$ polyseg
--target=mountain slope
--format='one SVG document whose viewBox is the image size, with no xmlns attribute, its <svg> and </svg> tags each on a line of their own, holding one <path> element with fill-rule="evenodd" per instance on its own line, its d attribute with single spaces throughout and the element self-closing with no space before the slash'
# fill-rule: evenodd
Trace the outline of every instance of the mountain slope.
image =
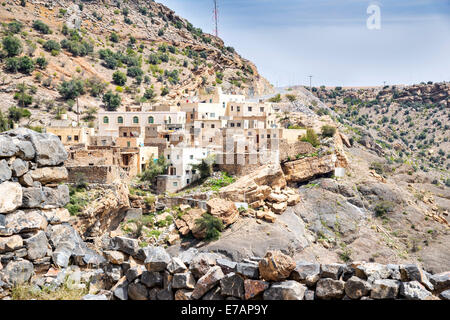
<svg viewBox="0 0 450 320">
<path fill-rule="evenodd" d="M 15 58 L 29 56 L 36 66 L 23 70 L 18 70 L 10 67 L 9 58 L 4 49 L 2 53 L 1 70 L 0 109 L 4 114 L 8 108 L 16 105 L 27 107 L 32 115 L 21 122 L 25 125 L 31 121 L 33 125 L 45 125 L 49 119 L 47 112 L 58 119 L 66 110 L 70 119 L 76 120 L 74 96 L 64 97 L 57 91 L 62 82 L 77 78 L 91 81 L 79 98 L 80 112 L 102 105 L 102 95 L 109 90 L 120 95 L 122 101 L 121 106 L 127 106 L 158 101 L 171 101 L 195 95 L 200 90 L 209 90 L 218 85 L 222 86 L 224 91 L 254 95 L 264 94 L 273 90 L 269 82 L 260 76 L 255 66 L 235 52 L 234 48 L 225 46 L 222 40 L 211 35 L 204 33 L 163 5 L 152 1 L 70 1 L 60 0 L 56 1 L 25 1 L 25 6 L 21 6 L 22 1 L 9 1 L 0 6 L 0 20 L 2 24 L 2 40 L 9 35 L 19 40 L 22 50 Z M 28 87 L 25 93 L 33 97 L 30 103 L 13 98 L 19 83 L 25 83 Z M 117 70 L 127 75 L 127 81 L 113 81 L 113 75 Z M 44 65 L 38 65 L 38 57 Z M 88 115 L 88 121 L 93 119 Z"/>
</svg>

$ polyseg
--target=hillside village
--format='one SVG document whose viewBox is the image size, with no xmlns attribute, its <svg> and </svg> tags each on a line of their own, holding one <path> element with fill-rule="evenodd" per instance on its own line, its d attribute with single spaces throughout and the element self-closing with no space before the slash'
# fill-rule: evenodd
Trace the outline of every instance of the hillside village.
<svg viewBox="0 0 450 320">
<path fill-rule="evenodd" d="M 0 299 L 171 300 L 366 300 L 377 299 L 450 300 L 450 219 L 449 133 L 448 129 L 449 83 L 362 89 L 288 87 L 275 89 L 258 72 L 255 66 L 214 36 L 205 33 L 164 6 L 152 1 L 8 1 L 0 6 L 2 29 L 0 105 L 0 196 L 0 223 Z"/>
</svg>

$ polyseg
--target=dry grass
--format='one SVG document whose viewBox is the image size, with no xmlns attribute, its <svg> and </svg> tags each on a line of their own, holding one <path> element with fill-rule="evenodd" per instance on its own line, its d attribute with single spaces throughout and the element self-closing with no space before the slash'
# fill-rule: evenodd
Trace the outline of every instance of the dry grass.
<svg viewBox="0 0 450 320">
<path fill-rule="evenodd" d="M 82 297 L 88 293 L 88 289 L 69 289 L 66 284 L 62 286 L 53 290 L 46 288 L 42 289 L 38 289 L 30 285 L 23 285 L 14 287 L 11 292 L 11 296 L 13 300 L 81 300 Z"/>
</svg>

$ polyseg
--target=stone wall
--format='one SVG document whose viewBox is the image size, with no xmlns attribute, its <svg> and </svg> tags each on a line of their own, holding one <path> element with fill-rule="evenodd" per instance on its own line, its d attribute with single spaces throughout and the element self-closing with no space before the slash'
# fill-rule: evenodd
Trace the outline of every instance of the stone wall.
<svg viewBox="0 0 450 320">
<path fill-rule="evenodd" d="M 109 184 L 119 179 L 122 180 L 127 180 L 128 176 L 120 167 L 115 165 L 109 166 L 81 166 L 67 167 L 68 173 L 68 182 L 73 183 L 77 182 L 81 177 L 83 181 L 88 183 L 103 184 Z"/>
<path fill-rule="evenodd" d="M 175 256 L 171 256 L 161 247 L 153 247 L 139 248 L 137 241 L 121 237 L 111 239 L 109 250 L 104 252 L 119 280 L 110 290 L 104 291 L 99 295 L 89 295 L 84 299 L 155 300 L 338 300 L 361 300 L 384 299 L 417 300 L 450 300 L 450 272 L 433 275 L 429 274 L 416 265 L 383 265 L 375 263 L 356 262 L 345 264 L 323 264 L 300 261 L 295 261 L 290 257 L 279 252 L 268 251 L 265 257 L 256 257 L 238 262 L 231 261 L 216 253 L 199 252 L 194 247 Z"/>
<path fill-rule="evenodd" d="M 78 264 L 96 263 L 104 259 L 88 248 L 77 233 L 68 223 L 71 214 L 63 207 L 70 201 L 68 186 L 61 183 L 67 180 L 68 174 L 63 164 L 67 157 L 67 153 L 57 136 L 50 134 L 41 134 L 24 128 L 20 128 L 0 134 L 0 298 L 8 295 L 9 290 L 14 286 L 26 283 L 33 277 L 47 272 L 52 264 L 64 268 L 68 266 L 70 259 L 77 260 Z"/>
</svg>

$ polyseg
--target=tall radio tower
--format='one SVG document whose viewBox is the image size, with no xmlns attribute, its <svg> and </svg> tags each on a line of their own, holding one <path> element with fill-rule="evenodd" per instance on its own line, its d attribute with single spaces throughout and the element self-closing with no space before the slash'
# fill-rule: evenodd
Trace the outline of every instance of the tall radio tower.
<svg viewBox="0 0 450 320">
<path fill-rule="evenodd" d="M 217 1 L 218 0 L 213 0 L 214 4 L 214 8 L 213 12 L 214 18 L 214 25 L 215 23 L 214 30 L 214 34 L 217 38 L 219 34 L 218 26 L 219 14 L 218 8 Z"/>
</svg>

